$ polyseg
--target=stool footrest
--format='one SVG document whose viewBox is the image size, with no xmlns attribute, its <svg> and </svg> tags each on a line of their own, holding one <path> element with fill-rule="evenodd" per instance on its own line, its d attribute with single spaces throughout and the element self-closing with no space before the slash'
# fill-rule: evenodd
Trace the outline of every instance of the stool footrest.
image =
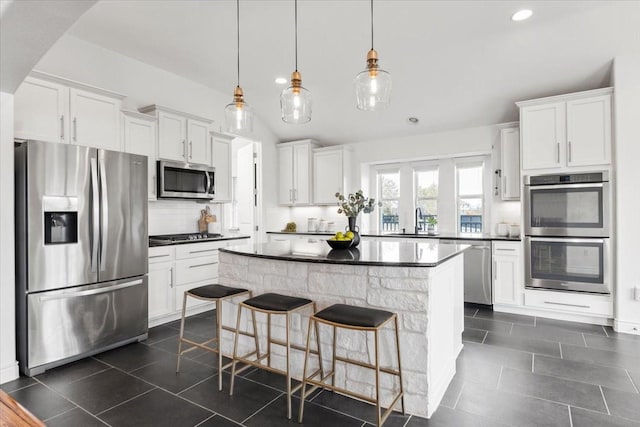
<svg viewBox="0 0 640 427">
<path fill-rule="evenodd" d="M 374 370 L 376 369 L 375 365 L 359 361 L 338 356 L 335 356 L 336 361 L 340 361 L 366 368 Z M 380 367 L 379 370 L 382 372 L 393 375 L 399 376 L 400 372 L 399 371 L 384 367 Z"/>
<path fill-rule="evenodd" d="M 186 338 L 180 338 L 181 341 L 193 346 L 180 352 L 180 355 L 184 354 L 188 352 L 197 348 L 201 348 L 201 349 L 216 353 L 219 353 L 219 349 L 217 348 L 210 347 L 206 345 L 212 342 L 217 342 L 218 340 L 217 338 L 213 338 L 203 342 L 199 343 Z"/>
</svg>

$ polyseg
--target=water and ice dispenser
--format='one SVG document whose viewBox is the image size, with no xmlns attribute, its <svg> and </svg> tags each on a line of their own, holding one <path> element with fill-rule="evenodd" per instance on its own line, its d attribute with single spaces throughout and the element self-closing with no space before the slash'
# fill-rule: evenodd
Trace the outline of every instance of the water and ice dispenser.
<svg viewBox="0 0 640 427">
<path fill-rule="evenodd" d="M 78 242 L 78 197 L 50 196 L 43 197 L 44 219 L 44 241 L 45 245 L 54 244 L 70 244 Z"/>
</svg>

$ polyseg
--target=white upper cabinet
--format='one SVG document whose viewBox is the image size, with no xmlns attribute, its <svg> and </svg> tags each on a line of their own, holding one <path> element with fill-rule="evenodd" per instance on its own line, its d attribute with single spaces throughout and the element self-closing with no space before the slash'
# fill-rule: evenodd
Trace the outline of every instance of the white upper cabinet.
<svg viewBox="0 0 640 427">
<path fill-rule="evenodd" d="M 605 165 L 611 164 L 611 140 L 612 136 L 611 123 L 611 106 L 612 88 L 607 88 L 517 103 L 520 108 L 520 118 L 522 165 L 522 170 L 537 169 L 564 169 L 574 167 Z"/>
<path fill-rule="evenodd" d="M 231 168 L 232 148 L 232 143 L 233 137 L 215 133 L 211 133 L 211 163 L 215 170 L 215 192 L 214 201 L 219 202 L 230 202 L 232 195 L 231 186 L 232 166 Z"/>
<path fill-rule="evenodd" d="M 158 120 L 158 142 L 157 153 L 159 159 L 170 160 L 181 162 L 210 165 L 209 138 L 209 128 L 212 121 L 156 105 L 150 105 L 138 111 L 155 115 Z"/>
<path fill-rule="evenodd" d="M 317 148 L 313 150 L 313 203 L 317 205 L 335 205 L 337 201 L 335 194 L 336 192 L 345 193 L 347 185 L 347 181 L 349 170 L 348 166 L 350 157 L 347 149 L 343 147 L 328 147 L 326 148 Z"/>
<path fill-rule="evenodd" d="M 156 161 L 156 121 L 155 117 L 135 112 L 127 111 L 123 111 L 124 149 L 125 152 L 147 156 L 148 178 L 148 196 L 149 200 L 155 200 L 157 196 L 157 183 L 156 178 L 157 174 Z"/>
<path fill-rule="evenodd" d="M 15 93 L 14 100 L 14 111 L 15 119 L 14 132 L 16 138 L 39 140 L 53 142 L 68 142 L 69 108 L 69 88 L 60 84 L 30 77 L 27 77 Z"/>
<path fill-rule="evenodd" d="M 519 128 L 507 128 L 501 130 L 501 194 L 501 200 L 520 200 L 520 151 Z"/>
<path fill-rule="evenodd" d="M 568 151 L 567 165 L 572 166 L 606 164 L 610 163 L 611 155 L 611 95 L 605 95 L 576 100 L 567 101 L 567 131 Z"/>
<path fill-rule="evenodd" d="M 32 139 L 53 142 L 71 143 L 84 146 L 114 150 L 122 150 L 122 144 L 120 126 L 120 114 L 122 95 L 39 72 L 32 72 L 31 76 L 26 78 L 15 94 L 15 138 Z"/>
<path fill-rule="evenodd" d="M 83 90 L 70 88 L 71 138 L 71 142 L 78 145 L 120 151 L 122 150 L 119 125 L 121 104 L 120 100 Z"/>
<path fill-rule="evenodd" d="M 279 203 L 282 205 L 309 205 L 312 201 L 311 187 L 313 166 L 312 159 L 312 150 L 319 146 L 312 140 L 303 140 L 278 144 L 279 192 Z"/>
<path fill-rule="evenodd" d="M 565 133 L 564 114 L 564 103 L 553 103 L 548 104 L 521 108 L 522 147 L 523 169 L 533 169 L 558 167 L 563 163 Z"/>
</svg>

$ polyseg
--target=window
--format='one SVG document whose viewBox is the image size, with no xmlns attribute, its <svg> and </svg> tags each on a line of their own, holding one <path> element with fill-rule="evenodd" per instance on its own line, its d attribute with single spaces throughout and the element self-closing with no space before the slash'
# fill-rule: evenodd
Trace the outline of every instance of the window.
<svg viewBox="0 0 640 427">
<path fill-rule="evenodd" d="M 475 162 L 473 163 L 462 163 L 457 165 L 457 197 L 458 215 L 459 231 L 463 233 L 478 233 L 483 232 L 483 211 L 484 207 L 483 198 L 483 162 Z"/>
<path fill-rule="evenodd" d="M 377 176 L 378 199 L 383 205 L 378 209 L 379 223 L 378 221 L 380 233 L 399 232 L 399 224 L 398 209 L 400 198 L 400 174 L 399 170 L 385 171 L 379 171 Z"/>
<path fill-rule="evenodd" d="M 427 220 L 434 217 L 437 221 L 438 213 L 438 176 L 439 172 L 437 167 L 426 169 L 416 169 L 414 172 L 415 184 L 414 182 L 415 194 L 415 208 L 419 209 L 418 218 L 418 225 L 421 231 L 427 231 Z"/>
</svg>

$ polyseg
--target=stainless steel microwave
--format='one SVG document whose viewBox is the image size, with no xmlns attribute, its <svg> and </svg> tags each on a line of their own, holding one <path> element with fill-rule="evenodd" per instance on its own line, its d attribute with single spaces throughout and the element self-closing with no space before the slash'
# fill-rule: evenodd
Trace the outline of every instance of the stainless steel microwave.
<svg viewBox="0 0 640 427">
<path fill-rule="evenodd" d="M 157 167 L 158 197 L 172 199 L 201 199 L 210 200 L 215 198 L 215 168 L 210 166 L 181 163 L 161 160 L 157 162 Z"/>
</svg>

